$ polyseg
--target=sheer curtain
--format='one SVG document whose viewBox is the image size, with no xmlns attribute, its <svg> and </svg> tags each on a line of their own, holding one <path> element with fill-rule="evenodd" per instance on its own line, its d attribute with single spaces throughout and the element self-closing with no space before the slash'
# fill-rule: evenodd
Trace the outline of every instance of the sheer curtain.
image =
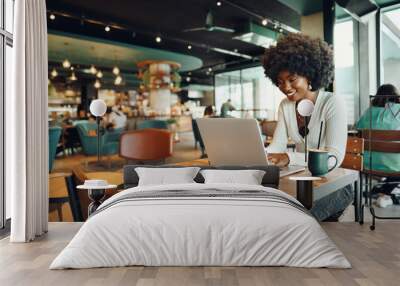
<svg viewBox="0 0 400 286">
<path fill-rule="evenodd" d="M 47 53 L 47 29 L 45 0 L 17 0 L 15 4 L 14 33 L 14 51 L 13 94 L 6 98 L 7 113 L 6 120 L 6 187 L 11 189 L 12 196 L 11 225 L 11 233 L 10 242 L 28 242 L 47 231 L 48 225 L 48 130 L 47 107 L 48 64 Z"/>
</svg>

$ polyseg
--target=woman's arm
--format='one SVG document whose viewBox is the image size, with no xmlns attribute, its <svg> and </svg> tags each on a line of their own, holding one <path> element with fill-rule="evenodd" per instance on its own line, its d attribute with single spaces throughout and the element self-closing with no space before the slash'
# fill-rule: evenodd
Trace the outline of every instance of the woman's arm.
<svg viewBox="0 0 400 286">
<path fill-rule="evenodd" d="M 276 128 L 274 132 L 274 133 L 271 144 L 267 147 L 267 152 L 270 153 L 285 153 L 287 148 L 288 136 L 287 128 L 283 110 L 284 108 L 284 101 L 282 101 L 279 106 L 278 113 L 278 120 Z"/>
<path fill-rule="evenodd" d="M 328 103 L 326 111 L 325 122 L 326 125 L 325 130 L 325 147 L 330 153 L 336 157 L 338 161 L 336 166 L 340 166 L 344 158 L 346 152 L 347 136 L 347 118 L 346 109 L 344 104 L 341 99 L 336 96 L 332 96 Z"/>
</svg>

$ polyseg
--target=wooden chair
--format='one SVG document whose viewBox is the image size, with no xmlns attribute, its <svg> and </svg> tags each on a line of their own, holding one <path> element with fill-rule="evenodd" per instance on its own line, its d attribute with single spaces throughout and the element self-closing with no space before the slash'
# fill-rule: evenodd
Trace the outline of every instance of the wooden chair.
<svg viewBox="0 0 400 286">
<path fill-rule="evenodd" d="M 364 142 L 364 138 L 352 137 L 347 138 L 346 153 L 343 161 L 341 167 L 343 168 L 356 170 L 361 171 L 363 170 L 363 164 Z"/>
<path fill-rule="evenodd" d="M 69 209 L 64 205 L 69 203 L 69 198 L 65 178 L 71 175 L 68 173 L 50 173 L 49 176 L 49 212 L 57 211 L 58 219 L 59 221 L 63 221 L 69 217 L 70 217 L 70 213 L 66 214 L 62 212 Z"/>
<path fill-rule="evenodd" d="M 363 223 L 362 195 L 363 183 L 361 171 L 363 170 L 363 163 L 364 143 L 364 139 L 356 137 L 348 137 L 346 147 L 346 153 L 343 161 L 341 167 L 343 168 L 355 170 L 360 172 L 359 178 L 359 182 L 356 184 L 354 205 L 356 214 L 356 219 L 360 224 L 364 224 Z"/>
<path fill-rule="evenodd" d="M 269 121 L 265 120 L 261 122 L 261 129 L 262 133 L 268 137 L 273 137 L 273 135 L 275 131 L 277 125 L 277 121 Z"/>
<path fill-rule="evenodd" d="M 400 153 L 400 130 L 372 130 L 366 129 L 361 131 L 361 135 L 365 142 L 365 152 L 368 152 L 371 159 L 369 160 L 373 160 L 373 153 L 371 156 L 371 152 L 392 153 Z M 391 172 L 387 172 L 376 170 L 374 170 L 372 164 L 371 165 L 372 168 L 364 168 L 362 172 L 368 179 L 367 184 L 368 188 L 367 191 L 369 195 L 368 198 L 369 199 L 368 204 L 370 207 L 370 211 L 372 215 L 372 225 L 370 226 L 371 230 L 375 230 L 375 218 L 382 219 L 399 219 L 400 217 L 385 217 L 376 215 L 373 207 L 372 206 L 372 198 L 371 194 L 372 182 L 372 178 L 395 177 L 400 177 L 400 171 Z M 366 162 L 365 166 L 368 166 L 368 162 Z"/>
<path fill-rule="evenodd" d="M 119 153 L 120 157 L 124 158 L 128 160 L 133 160 L 141 162 L 146 161 L 157 161 L 164 160 L 168 157 L 172 156 L 173 150 L 173 137 L 171 132 L 165 130 L 149 128 L 147 129 L 138 130 L 134 131 L 126 132 L 121 135 Z"/>
</svg>

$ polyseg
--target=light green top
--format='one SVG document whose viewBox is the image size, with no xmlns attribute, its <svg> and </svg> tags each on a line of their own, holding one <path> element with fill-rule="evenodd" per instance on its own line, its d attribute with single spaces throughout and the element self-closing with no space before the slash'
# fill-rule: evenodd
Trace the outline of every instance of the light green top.
<svg viewBox="0 0 400 286">
<path fill-rule="evenodd" d="M 384 107 L 370 107 L 361 117 L 357 123 L 356 128 L 359 129 L 370 129 L 370 128 L 378 130 L 400 130 L 400 104 L 389 103 Z M 400 149 L 398 153 L 393 153 L 373 152 L 371 157 L 372 161 L 372 170 L 387 172 L 400 172 Z M 364 154 L 364 169 L 370 169 L 370 152 L 366 151 Z M 370 123 L 370 118 L 373 120 Z"/>
</svg>

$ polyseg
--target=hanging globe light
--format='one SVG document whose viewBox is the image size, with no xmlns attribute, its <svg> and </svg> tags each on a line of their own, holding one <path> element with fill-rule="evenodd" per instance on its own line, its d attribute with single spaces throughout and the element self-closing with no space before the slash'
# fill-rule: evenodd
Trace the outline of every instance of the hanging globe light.
<svg viewBox="0 0 400 286">
<path fill-rule="evenodd" d="M 101 87 L 101 82 L 98 80 L 96 80 L 94 84 L 94 86 L 97 90 L 98 89 Z"/>
<path fill-rule="evenodd" d="M 118 75 L 115 79 L 114 84 L 116 85 L 120 85 L 122 82 L 122 77 Z"/>
<path fill-rule="evenodd" d="M 62 62 L 62 66 L 65 68 L 70 68 L 71 64 L 69 60 L 67 59 L 66 59 Z"/>
<path fill-rule="evenodd" d="M 91 74 L 95 75 L 97 72 L 97 70 L 94 65 L 91 65 L 90 69 L 89 70 Z"/>
<path fill-rule="evenodd" d="M 77 79 L 77 78 L 74 72 L 73 71 L 69 79 L 72 81 L 76 81 Z"/>
<path fill-rule="evenodd" d="M 54 67 L 53 70 L 51 72 L 51 77 L 55 78 L 56 77 L 58 76 L 58 73 L 56 69 Z"/>
<path fill-rule="evenodd" d="M 114 75 L 119 75 L 120 73 L 120 69 L 116 66 L 115 66 L 112 71 Z"/>
</svg>

